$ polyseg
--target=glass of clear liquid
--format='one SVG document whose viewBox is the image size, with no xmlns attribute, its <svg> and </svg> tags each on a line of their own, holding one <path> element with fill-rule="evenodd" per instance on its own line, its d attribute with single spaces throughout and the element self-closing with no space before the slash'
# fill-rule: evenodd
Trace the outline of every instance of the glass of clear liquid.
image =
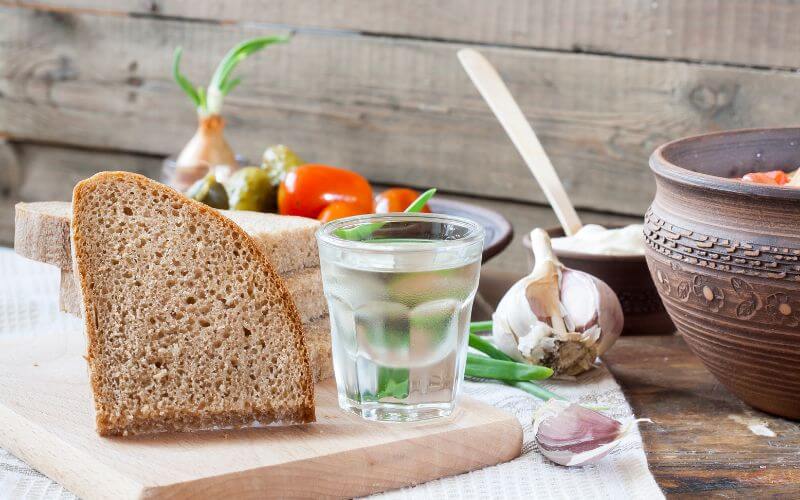
<svg viewBox="0 0 800 500">
<path fill-rule="evenodd" d="M 330 315 L 334 369 L 340 407 L 370 420 L 389 421 L 415 421 L 447 416 L 454 410 L 465 366 L 470 314 L 478 283 L 484 237 L 483 228 L 477 223 L 464 218 L 435 214 L 396 213 L 365 215 L 336 220 L 322 226 L 317 233 L 324 289 Z"/>
</svg>

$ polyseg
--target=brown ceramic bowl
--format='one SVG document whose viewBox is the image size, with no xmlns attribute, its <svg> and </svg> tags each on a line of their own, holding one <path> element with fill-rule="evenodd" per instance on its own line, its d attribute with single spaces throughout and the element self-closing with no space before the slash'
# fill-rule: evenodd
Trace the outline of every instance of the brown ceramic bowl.
<svg viewBox="0 0 800 500">
<path fill-rule="evenodd" d="M 651 155 L 650 166 L 656 177 L 657 187 L 656 197 L 645 218 L 645 233 L 648 245 L 646 256 L 652 277 L 671 317 L 691 348 L 724 385 L 748 404 L 770 413 L 800 420 L 800 189 L 749 184 L 733 179 L 751 171 L 794 170 L 800 163 L 800 128 L 731 131 L 681 139 L 660 147 Z"/>
<path fill-rule="evenodd" d="M 624 324 L 623 335 L 666 335 L 674 333 L 675 329 L 666 311 L 650 276 L 644 256 L 621 256 L 595 255 L 563 250 L 555 250 L 556 256 L 566 267 L 586 272 L 600 279 L 609 285 L 619 298 L 624 314 Z M 529 234 L 523 238 L 523 244 L 528 250 L 530 268 L 534 263 Z M 551 237 L 565 236 L 562 228 L 552 228 L 547 230 Z"/>
</svg>

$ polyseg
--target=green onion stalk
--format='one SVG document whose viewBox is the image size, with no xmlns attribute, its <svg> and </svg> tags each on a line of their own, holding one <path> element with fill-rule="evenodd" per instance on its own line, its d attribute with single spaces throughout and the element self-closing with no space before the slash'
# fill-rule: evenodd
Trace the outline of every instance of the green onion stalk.
<svg viewBox="0 0 800 500">
<path fill-rule="evenodd" d="M 196 132 L 180 153 L 176 161 L 175 173 L 170 185 L 183 192 L 196 181 L 206 175 L 210 169 L 220 166 L 226 166 L 231 173 L 238 168 L 234 152 L 227 142 L 223 134 L 225 122 L 222 117 L 224 98 L 241 83 L 241 78 L 233 78 L 232 73 L 239 63 L 250 55 L 272 44 L 286 42 L 290 39 L 289 35 L 260 37 L 243 41 L 231 49 L 220 62 L 206 88 L 194 84 L 180 71 L 180 64 L 183 51 L 181 47 L 177 47 L 174 53 L 172 69 L 173 77 L 180 87 L 193 103 L 197 111 L 198 121 L 198 128 Z"/>
</svg>

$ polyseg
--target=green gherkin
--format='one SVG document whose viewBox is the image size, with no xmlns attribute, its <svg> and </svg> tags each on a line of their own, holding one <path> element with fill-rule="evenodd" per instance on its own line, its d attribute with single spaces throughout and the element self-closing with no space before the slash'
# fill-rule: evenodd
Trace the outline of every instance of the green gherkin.
<svg viewBox="0 0 800 500">
<path fill-rule="evenodd" d="M 228 195 L 223 185 L 218 182 L 213 172 L 196 181 L 187 191 L 186 196 L 217 209 L 229 209 L 229 200 Z"/>
<path fill-rule="evenodd" d="M 236 171 L 225 183 L 228 194 L 231 210 L 245 210 L 263 212 L 275 212 L 277 205 L 277 193 L 275 187 L 271 182 L 268 173 L 259 167 L 249 166 Z"/>
<path fill-rule="evenodd" d="M 287 146 L 278 144 L 268 147 L 263 153 L 261 168 L 265 170 L 269 174 L 270 180 L 273 186 L 278 186 L 288 173 L 305 163 L 296 153 Z"/>
</svg>

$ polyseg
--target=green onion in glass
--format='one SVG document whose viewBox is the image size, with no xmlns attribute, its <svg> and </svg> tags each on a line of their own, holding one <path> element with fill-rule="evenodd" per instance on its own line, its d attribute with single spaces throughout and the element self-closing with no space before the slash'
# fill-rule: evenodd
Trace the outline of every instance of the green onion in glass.
<svg viewBox="0 0 800 500">
<path fill-rule="evenodd" d="M 391 368 L 381 367 L 378 374 L 378 390 L 374 397 L 376 401 L 386 397 L 393 397 L 397 399 L 405 399 L 409 393 L 408 381 L 409 377 L 409 370 L 402 368 Z M 337 236 L 344 239 L 355 240 L 367 238 L 375 231 L 381 228 L 384 224 L 376 223 L 363 224 L 354 228 L 341 229 L 336 232 Z M 405 209 L 405 213 L 419 213 L 436 192 L 436 188 L 431 188 L 423 193 Z M 408 343 L 410 339 L 406 336 L 403 340 Z"/>
<path fill-rule="evenodd" d="M 365 215 L 338 220 L 323 225 L 317 233 L 323 282 L 331 316 L 333 353 L 339 403 L 342 408 L 372 420 L 414 421 L 450 415 L 454 408 L 463 373 L 466 354 L 466 330 L 479 275 L 481 252 L 485 236 L 482 226 L 474 221 L 444 214 L 392 213 Z M 544 375 L 531 373 L 530 368 L 502 366 L 510 376 L 525 378 Z M 418 211 L 434 192 L 430 191 L 415 201 L 407 211 Z"/>
</svg>

